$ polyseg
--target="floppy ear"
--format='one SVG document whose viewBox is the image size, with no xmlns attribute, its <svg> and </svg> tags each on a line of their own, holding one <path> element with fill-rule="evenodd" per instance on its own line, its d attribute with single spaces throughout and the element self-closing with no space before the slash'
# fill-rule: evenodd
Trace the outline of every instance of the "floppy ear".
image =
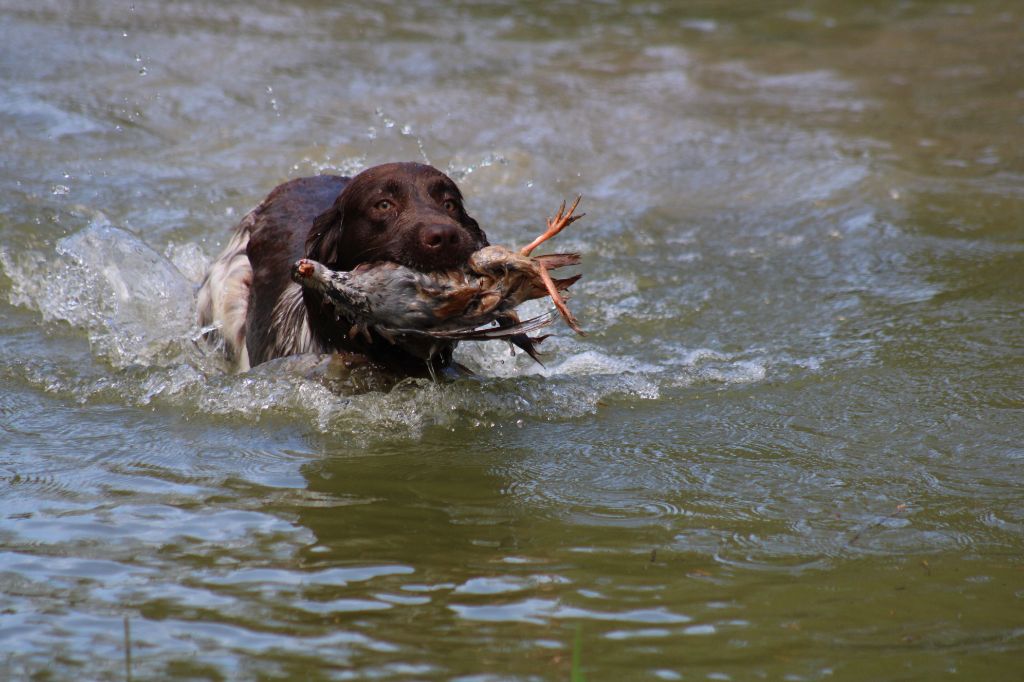
<svg viewBox="0 0 1024 682">
<path fill-rule="evenodd" d="M 443 176 L 451 183 L 450 186 L 459 201 L 460 211 L 459 221 L 462 226 L 476 237 L 479 248 L 490 245 L 486 235 L 480 227 L 478 222 L 466 211 L 464 204 L 464 198 L 461 191 L 449 177 Z"/>
<path fill-rule="evenodd" d="M 481 247 L 490 245 L 485 233 L 479 226 L 478 222 L 467 214 L 466 215 L 466 221 L 471 228 L 472 231 L 476 232 L 479 236 Z"/>
<path fill-rule="evenodd" d="M 337 266 L 338 258 L 338 249 L 344 229 L 344 206 L 340 197 L 332 207 L 315 218 L 307 237 L 305 245 L 305 257 L 333 268 Z"/>
</svg>

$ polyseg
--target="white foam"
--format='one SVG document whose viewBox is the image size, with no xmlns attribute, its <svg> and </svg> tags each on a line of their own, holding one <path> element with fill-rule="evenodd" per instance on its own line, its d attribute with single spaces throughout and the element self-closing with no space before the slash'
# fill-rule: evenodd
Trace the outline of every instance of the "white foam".
<svg viewBox="0 0 1024 682">
<path fill-rule="evenodd" d="M 193 283 L 200 278 L 208 260 L 196 245 L 167 246 L 165 258 L 134 235 L 96 217 L 92 225 L 57 243 L 56 257 L 24 252 L 16 259 L 0 252 L 0 261 L 12 280 L 12 301 L 37 309 L 46 320 L 61 320 L 87 330 L 94 354 L 115 365 L 132 369 L 122 374 L 53 372 L 59 358 L 26 377 L 52 391 L 66 391 L 80 401 L 99 399 L 138 405 L 167 404 L 185 413 L 215 414 L 255 422 L 274 417 L 308 422 L 321 433 L 344 433 L 356 443 L 381 436 L 416 438 L 429 427 L 513 428 L 525 419 L 571 419 L 596 412 L 605 399 L 616 396 L 645 400 L 658 399 L 664 387 L 704 382 L 745 383 L 763 380 L 768 372 L 767 360 L 748 353 L 734 354 L 708 348 L 663 347 L 662 358 L 655 363 L 615 353 L 589 339 L 574 336 L 557 321 L 543 347 L 545 367 L 520 352 L 513 357 L 506 342 L 463 343 L 456 358 L 473 370 L 479 378 L 439 385 L 423 380 L 409 380 L 393 386 L 379 377 L 358 374 L 333 376 L 326 356 L 299 356 L 271 361 L 243 374 L 227 374 L 218 352 L 196 348 Z M 617 278 L 611 289 L 625 293 L 637 287 L 634 278 Z M 530 302 L 519 312 L 526 318 L 546 310 L 543 302 Z"/>
<path fill-rule="evenodd" d="M 86 228 L 59 241 L 56 247 L 56 257 L 47 257 L 37 252 L 23 252 L 15 258 L 4 252 L 0 262 L 12 281 L 11 302 L 37 309 L 47 321 L 58 320 L 86 328 L 94 351 L 116 366 L 161 363 L 180 355 L 182 341 L 187 339 L 195 318 L 192 286 L 173 264 L 128 231 L 113 226 L 99 218 Z"/>
</svg>

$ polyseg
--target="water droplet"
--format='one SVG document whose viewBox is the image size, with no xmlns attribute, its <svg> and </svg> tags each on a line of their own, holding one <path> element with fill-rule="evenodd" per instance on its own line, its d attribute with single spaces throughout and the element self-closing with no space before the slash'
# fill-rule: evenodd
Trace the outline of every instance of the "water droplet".
<svg viewBox="0 0 1024 682">
<path fill-rule="evenodd" d="M 63 196 L 69 194 L 70 190 L 70 186 L 58 184 L 53 186 L 51 191 L 53 195 L 59 196 Z"/>
<path fill-rule="evenodd" d="M 530 180 L 526 182 L 526 186 L 527 188 L 531 188 L 534 186 L 534 182 L 531 180 Z"/>
<path fill-rule="evenodd" d="M 370 126 L 367 131 L 367 137 L 371 140 L 377 139 L 377 128 Z"/>
<path fill-rule="evenodd" d="M 148 72 L 146 67 L 144 66 L 138 70 L 138 74 L 141 76 L 146 76 Z"/>
<path fill-rule="evenodd" d="M 404 135 L 411 135 L 412 133 L 412 129 L 410 125 L 406 124 L 404 125 L 403 125 L 401 129 L 401 133 Z"/>
</svg>

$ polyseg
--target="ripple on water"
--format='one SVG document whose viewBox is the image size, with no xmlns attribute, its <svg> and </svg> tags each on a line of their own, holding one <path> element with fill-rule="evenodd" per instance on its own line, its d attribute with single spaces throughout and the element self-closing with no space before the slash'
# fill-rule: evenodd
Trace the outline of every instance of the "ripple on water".
<svg viewBox="0 0 1024 682">
<path fill-rule="evenodd" d="M 18 519 L 7 524 L 4 530 L 7 541 L 13 545 L 49 546 L 76 545 L 88 555 L 100 546 L 105 553 L 118 552 L 130 555 L 141 545 L 190 547 L 194 553 L 205 547 L 213 549 L 251 542 L 259 538 L 294 539 L 299 542 L 306 536 L 306 531 L 278 518 L 261 512 L 235 509 L 219 509 L 208 505 L 201 513 L 168 504 L 150 504 L 113 506 L 103 504 L 88 508 L 53 509 Z M 195 503 L 197 496 L 189 496 L 174 501 Z"/>
<path fill-rule="evenodd" d="M 152 572 L 148 569 L 103 559 L 20 554 L 15 552 L 0 552 L 0 565 L 4 566 L 4 571 L 17 574 L 34 581 L 39 581 L 45 576 L 48 581 L 52 580 L 60 582 L 75 581 L 82 576 L 99 581 L 121 582 L 128 576 L 137 576 Z"/>
<path fill-rule="evenodd" d="M 658 448 L 650 447 L 625 448 L 612 444 L 563 443 L 560 447 L 536 454 L 524 448 L 519 457 L 504 464 L 502 474 L 509 481 L 505 490 L 534 513 L 550 514 L 582 525 L 631 528 L 671 526 L 678 519 L 693 515 L 693 507 L 687 501 L 687 492 L 691 487 L 685 468 Z"/>
<path fill-rule="evenodd" d="M 134 675 L 154 679 L 162 679 L 168 676 L 166 659 L 148 660 L 144 652 L 156 650 L 187 661 L 201 656 L 204 666 L 215 666 L 218 671 L 229 671 L 246 678 L 269 674 L 285 678 L 290 667 L 278 665 L 273 654 L 283 651 L 330 651 L 333 664 L 344 665 L 361 652 L 390 653 L 399 649 L 385 640 L 334 625 L 330 630 L 313 632 L 296 628 L 290 623 L 239 623 L 232 620 L 217 621 L 210 615 L 223 617 L 223 613 L 212 614 L 208 609 L 166 611 L 166 605 L 157 598 L 142 602 L 143 608 L 151 608 L 163 615 L 159 618 L 132 617 L 129 622 L 134 654 L 132 671 Z M 113 662 L 109 669 L 123 670 L 124 650 L 124 620 L 121 614 L 55 603 L 45 620 L 26 607 L 5 618 L 5 625 L 10 625 L 4 644 L 22 656 L 33 654 L 49 658 L 57 652 L 63 666 L 86 667 L 98 660 Z M 122 599 L 138 603 L 139 595 L 122 595 Z M 254 661 L 240 663 L 238 655 L 251 657 Z"/>
<path fill-rule="evenodd" d="M 676 613 L 666 608 L 639 609 L 620 611 L 601 611 L 569 606 L 555 599 L 529 598 L 517 602 L 496 604 L 492 603 L 480 605 L 452 604 L 448 607 L 462 618 L 472 621 L 499 622 L 518 622 L 538 624 L 544 624 L 553 620 L 590 620 L 614 623 L 626 623 L 642 625 L 663 625 L 689 623 L 692 619 L 688 616 Z"/>
<path fill-rule="evenodd" d="M 222 573 L 209 572 L 195 576 L 207 585 L 258 585 L 262 588 L 285 589 L 311 585 L 342 586 L 352 583 L 369 581 L 382 576 L 407 575 L 414 573 L 414 568 L 402 565 L 369 565 L 356 567 L 333 568 L 313 571 L 299 571 L 288 569 L 260 568 L 244 568 Z"/>
<path fill-rule="evenodd" d="M 426 427 L 451 425 L 467 420 L 497 421 L 512 418 L 569 419 L 596 411 L 601 400 L 613 396 L 649 397 L 658 393 L 657 382 L 641 374 L 595 374 L 591 365 L 586 375 L 554 374 L 548 379 L 530 375 L 500 379 L 463 380 L 452 384 L 434 384 L 425 380 L 407 380 L 387 391 L 360 391 L 358 385 L 346 387 L 354 392 L 339 394 L 337 385 L 325 384 L 322 376 L 304 371 L 301 358 L 290 358 L 265 364 L 244 375 L 209 375 L 187 366 L 153 372 L 141 382 L 128 382 L 121 394 L 142 404 L 169 404 L 194 414 L 231 416 L 252 422 L 275 416 L 303 418 L 324 433 L 345 433 L 358 441 L 383 435 L 390 437 L 417 437 Z M 325 359 L 310 356 L 307 366 L 319 366 Z"/>
<path fill-rule="evenodd" d="M 664 386 L 684 388 L 695 385 L 710 384 L 734 385 L 756 383 L 764 380 L 770 367 L 780 366 L 791 367 L 796 363 L 785 357 L 766 357 L 762 353 L 738 352 L 726 352 L 709 348 L 688 348 L 675 343 L 654 341 L 650 345 L 658 357 Z"/>
<path fill-rule="evenodd" d="M 455 588 L 453 592 L 457 594 L 483 596 L 512 593 L 532 589 L 542 585 L 569 584 L 570 580 L 562 576 L 551 574 L 536 574 L 538 575 L 520 576 L 511 575 L 503 576 L 479 577 L 470 579 Z"/>
</svg>

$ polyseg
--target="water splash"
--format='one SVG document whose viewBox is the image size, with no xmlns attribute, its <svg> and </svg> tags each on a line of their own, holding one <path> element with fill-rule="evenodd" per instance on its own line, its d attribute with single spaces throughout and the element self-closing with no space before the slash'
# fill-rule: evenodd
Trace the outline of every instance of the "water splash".
<svg viewBox="0 0 1024 682">
<path fill-rule="evenodd" d="M 15 256 L 5 251 L 0 254 L 0 264 L 12 282 L 11 302 L 37 309 L 46 321 L 63 321 L 87 329 L 95 353 L 118 367 L 167 363 L 179 355 L 182 340 L 188 338 L 195 315 L 191 285 L 175 266 L 131 233 L 96 219 L 89 227 L 58 241 L 54 256 L 45 256 L 38 252 L 23 252 Z"/>
<path fill-rule="evenodd" d="M 364 443 L 380 438 L 419 438 L 427 428 L 483 427 L 569 419 L 596 413 L 607 398 L 658 399 L 664 390 L 695 382 L 742 383 L 764 379 L 766 366 L 747 357 L 704 350 L 676 349 L 669 360 L 651 362 L 614 352 L 592 341 L 564 335 L 558 329 L 544 345 L 545 365 L 538 364 L 523 353 L 512 355 L 506 343 L 462 344 L 456 358 L 477 375 L 445 386 L 415 379 L 397 383 L 368 371 L 340 371 L 330 356 L 309 355 L 277 359 L 241 375 L 226 374 L 217 349 L 195 344 L 201 335 L 195 324 L 194 288 L 205 272 L 209 260 L 197 244 L 168 244 L 162 256 L 131 232 L 114 226 L 98 213 L 87 227 L 59 241 L 50 256 L 36 251 L 0 252 L 0 264 L 12 282 L 10 302 L 39 311 L 45 321 L 62 321 L 86 330 L 93 356 L 123 370 L 113 376 L 101 366 L 88 370 L 58 357 L 47 357 L 7 370 L 48 392 L 67 395 L 79 403 L 97 401 L 140 406 L 167 406 L 183 414 L 217 415 L 245 422 L 281 419 L 309 424 L 319 433 L 340 434 Z M 540 312 L 544 305 L 533 301 L 523 313 Z"/>
</svg>

